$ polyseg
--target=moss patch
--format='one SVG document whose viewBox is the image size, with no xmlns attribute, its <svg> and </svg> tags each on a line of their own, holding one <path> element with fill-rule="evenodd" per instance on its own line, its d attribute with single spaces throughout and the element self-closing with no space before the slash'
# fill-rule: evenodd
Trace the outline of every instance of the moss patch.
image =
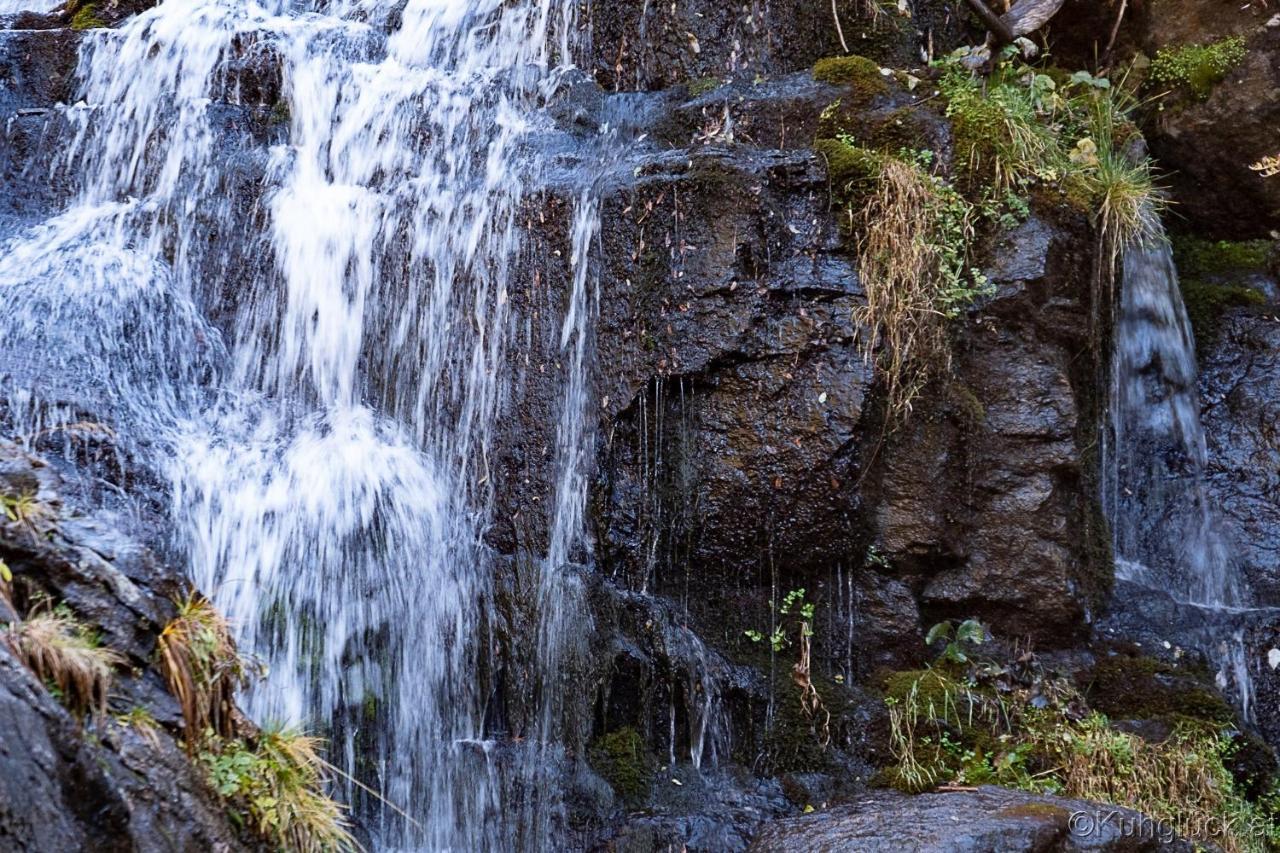
<svg viewBox="0 0 1280 853">
<path fill-rule="evenodd" d="M 861 103 L 866 103 L 877 97 L 887 95 L 890 91 L 890 87 L 885 77 L 881 73 L 879 64 L 864 57 L 863 56 L 831 57 L 820 60 L 814 65 L 813 73 L 816 80 L 828 83 L 847 87 L 855 100 Z"/>
<path fill-rule="evenodd" d="M 1202 45 L 1186 45 L 1160 49 L 1151 66 L 1149 79 L 1155 85 L 1165 87 L 1186 87 L 1197 99 L 1206 99 L 1217 84 L 1224 80 L 1228 73 L 1244 59 L 1246 52 L 1244 40 L 1237 36 Z"/>
<path fill-rule="evenodd" d="M 1263 305 L 1266 301 L 1261 293 L 1248 287 L 1213 283 L 1198 279 L 1190 279 L 1181 281 L 1182 295 L 1195 336 L 1198 351 L 1204 352 L 1216 339 L 1222 317 L 1230 308 Z"/>
<path fill-rule="evenodd" d="M 1172 240 L 1174 255 L 1181 277 L 1224 276 L 1259 271 L 1266 266 L 1270 245 L 1267 240 L 1238 241 L 1214 241 L 1180 235 Z"/>
<path fill-rule="evenodd" d="M 98 16 L 96 5 L 91 3 L 86 3 L 77 7 L 71 19 L 71 29 L 78 31 L 105 27 L 108 25 Z"/>
<path fill-rule="evenodd" d="M 634 728 L 625 727 L 597 738 L 590 746 L 588 754 L 590 763 L 609 783 L 620 798 L 629 805 L 637 804 L 646 798 L 650 789 L 655 764 L 645 748 L 643 738 Z"/>
<path fill-rule="evenodd" d="M 1204 352 L 1216 339 L 1221 317 L 1232 308 L 1265 304 L 1265 296 L 1244 283 L 1249 275 L 1265 271 L 1270 245 L 1266 240 L 1242 241 L 1214 241 L 1182 236 L 1173 239 L 1174 258 L 1178 268 L 1182 293 L 1199 351 Z"/>
<path fill-rule="evenodd" d="M 1090 706 L 1114 718 L 1187 720 L 1214 723 L 1230 722 L 1234 717 L 1234 712 L 1221 696 L 1186 673 L 1153 658 L 1117 655 L 1099 661 L 1092 672 L 1092 682 L 1086 693 Z"/>
<path fill-rule="evenodd" d="M 820 139 L 815 142 L 815 150 L 825 159 L 834 195 L 838 201 L 848 204 L 861 198 L 872 189 L 883 165 L 883 156 L 866 148 L 837 139 Z"/>
<path fill-rule="evenodd" d="M 709 93 L 715 90 L 721 86 L 721 81 L 718 77 L 706 76 L 689 82 L 688 89 L 691 96 L 696 98 Z"/>
</svg>

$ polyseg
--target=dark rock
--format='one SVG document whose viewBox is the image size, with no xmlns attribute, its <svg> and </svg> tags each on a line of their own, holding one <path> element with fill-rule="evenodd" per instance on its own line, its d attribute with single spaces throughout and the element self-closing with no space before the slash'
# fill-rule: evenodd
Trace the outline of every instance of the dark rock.
<svg viewBox="0 0 1280 853">
<path fill-rule="evenodd" d="M 888 791 L 869 793 L 849 804 L 764 826 L 749 849 L 763 853 L 858 850 L 870 852 L 912 850 L 921 853 L 1013 853 L 1023 851 L 1111 851 L 1133 853 L 1140 851 L 1191 851 L 1194 847 L 1178 839 L 1172 830 L 1153 819 L 1124 808 L 1050 796 L 1040 796 L 991 786 L 974 790 L 909 796 Z"/>
<path fill-rule="evenodd" d="M 1090 609 L 1100 604 L 1112 571 L 1091 483 L 1088 450 L 1092 440 L 1097 362 L 1091 360 L 1088 332 L 1092 315 L 1091 254 L 1080 238 L 1079 224 L 1055 214 L 1033 216 L 995 249 L 989 274 L 997 292 L 994 298 L 964 325 L 950 384 L 921 400 L 908 423 L 878 448 L 875 474 L 864 487 L 864 499 L 873 510 L 879 546 L 896 574 L 917 589 L 926 625 L 944 618 L 979 617 L 1002 633 L 1028 635 L 1050 642 L 1064 642 L 1083 634 Z"/>
<path fill-rule="evenodd" d="M 127 532 L 131 525 L 117 515 L 83 507 L 78 490 L 49 465 L 8 443 L 0 443 L 0 495 L 31 499 L 38 515 L 22 521 L 0 515 L 0 557 L 13 571 L 13 602 L 24 611 L 38 598 L 68 605 L 78 619 L 100 633 L 104 644 L 129 657 L 129 671 L 118 673 L 109 699 L 113 711 L 145 710 L 160 724 L 148 733 L 106 715 L 79 720 L 68 713 L 0 641 L 0 746 L 5 772 L 1 775 L 0 844 L 4 849 L 40 851 L 116 851 L 231 850 L 243 848 L 218 798 L 177 743 L 181 714 L 153 666 L 156 639 L 184 582 Z"/>
<path fill-rule="evenodd" d="M 1213 0 L 1180 0 L 1161 4 L 1158 12 L 1150 13 L 1143 45 L 1150 57 L 1160 49 L 1213 42 L 1229 37 L 1244 38 L 1245 58 L 1203 97 L 1194 92 L 1176 91 L 1151 112 L 1144 126 L 1151 150 L 1162 166 L 1171 171 L 1169 182 L 1181 216 L 1188 218 L 1203 235 L 1236 239 L 1263 235 L 1280 227 L 1280 178 L 1266 178 L 1249 166 L 1278 153 L 1276 128 L 1280 126 L 1280 26 L 1267 26 L 1269 15 L 1259 4 L 1238 4 L 1228 9 Z"/>
<path fill-rule="evenodd" d="M 1211 349 L 1202 355 L 1200 386 L 1209 462 L 1209 488 L 1215 505 L 1231 526 L 1231 554 L 1246 578 L 1257 603 L 1280 607 L 1280 507 L 1274 499 L 1280 488 L 1280 436 L 1276 435 L 1275 424 L 1280 422 L 1280 323 L 1268 313 L 1234 312 L 1219 323 L 1217 340 Z"/>
</svg>

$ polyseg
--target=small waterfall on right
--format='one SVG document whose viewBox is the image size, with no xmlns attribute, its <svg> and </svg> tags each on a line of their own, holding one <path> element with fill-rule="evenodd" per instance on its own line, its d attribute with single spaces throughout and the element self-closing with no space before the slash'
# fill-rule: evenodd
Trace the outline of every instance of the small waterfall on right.
<svg viewBox="0 0 1280 853">
<path fill-rule="evenodd" d="M 1120 291 L 1115 309 L 1108 420 L 1103 438 L 1103 504 L 1111 525 L 1117 578 L 1164 593 L 1205 619 L 1241 613 L 1249 604 L 1248 592 L 1208 492 L 1206 479 L 1207 449 L 1201 424 L 1194 336 L 1182 298 L 1172 251 L 1158 216 L 1150 212 L 1147 229 L 1124 250 Z M 1212 628 L 1206 650 L 1236 690 L 1242 713 L 1249 717 L 1251 690 L 1241 631 L 1224 625 Z"/>
</svg>

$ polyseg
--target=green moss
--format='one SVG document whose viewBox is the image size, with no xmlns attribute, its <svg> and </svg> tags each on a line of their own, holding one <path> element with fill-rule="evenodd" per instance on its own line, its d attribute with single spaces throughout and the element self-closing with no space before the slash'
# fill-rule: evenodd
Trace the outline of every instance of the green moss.
<svg viewBox="0 0 1280 853">
<path fill-rule="evenodd" d="M 1244 59 L 1246 52 L 1244 40 L 1239 36 L 1201 45 L 1186 45 L 1160 49 L 1151 65 L 1149 78 L 1152 83 L 1161 86 L 1187 87 L 1196 98 L 1205 99 L 1230 71 Z"/>
<path fill-rule="evenodd" d="M 1174 256 L 1180 275 L 1184 277 L 1222 276 L 1262 270 L 1266 266 L 1270 244 L 1268 240 L 1237 241 L 1215 241 L 1186 236 L 1179 236 L 1172 239 Z"/>
<path fill-rule="evenodd" d="M 884 678 L 883 689 L 886 699 L 905 702 L 914 690 L 917 702 L 923 706 L 932 705 L 939 707 L 944 705 L 949 696 L 953 695 L 963 687 L 939 669 L 929 669 L 892 672 Z"/>
<path fill-rule="evenodd" d="M 858 145 L 837 139 L 820 139 L 815 142 L 814 148 L 826 161 L 829 176 L 836 198 L 843 203 L 854 202 L 872 189 L 883 165 L 884 156 Z"/>
<path fill-rule="evenodd" d="M 97 15 L 96 5 L 92 3 L 86 3 L 77 7 L 72 17 L 71 28 L 78 31 L 107 27 L 106 23 Z"/>
<path fill-rule="evenodd" d="M 952 411 L 962 424 L 972 430 L 981 426 L 986 421 L 986 409 L 968 385 L 953 380 L 947 387 L 949 399 Z"/>
<path fill-rule="evenodd" d="M 851 56 L 826 58 L 818 61 L 814 66 L 813 73 L 816 80 L 828 83 L 847 87 L 858 102 L 865 103 L 879 96 L 887 95 L 890 90 L 887 80 L 881 73 L 879 64 L 863 56 Z"/>
<path fill-rule="evenodd" d="M 1153 658 L 1116 655 L 1099 661 L 1092 672 L 1092 682 L 1086 694 L 1090 706 L 1113 718 L 1182 720 L 1187 722 L 1212 723 L 1230 722 L 1234 717 L 1234 711 L 1218 693 L 1189 674 Z"/>
<path fill-rule="evenodd" d="M 995 817 L 1027 818 L 1045 818 L 1064 823 L 1069 819 L 1072 813 L 1066 808 L 1049 803 L 1031 802 L 1013 806 L 1009 806 L 1001 809 L 995 813 Z"/>
<path fill-rule="evenodd" d="M 688 83 L 688 87 L 690 95 L 696 98 L 714 91 L 722 85 L 722 81 L 718 78 L 713 76 L 709 76 L 699 78 Z"/>
<path fill-rule="evenodd" d="M 284 99 L 280 99 L 272 107 L 269 120 L 270 124 L 274 126 L 284 125 L 290 123 L 291 119 L 291 108 L 289 102 Z"/>
<path fill-rule="evenodd" d="M 1195 335 L 1198 348 L 1203 352 L 1214 342 L 1222 316 L 1231 308 L 1265 304 L 1265 296 L 1245 284 L 1248 275 L 1265 270 L 1270 244 L 1265 240 L 1241 241 L 1214 241 L 1186 236 L 1176 236 L 1172 241 L 1174 256 L 1179 272 L 1183 298 Z"/>
<path fill-rule="evenodd" d="M 634 805 L 644 800 L 649 792 L 654 770 L 654 763 L 646 751 L 643 739 L 634 728 L 625 727 L 597 738 L 589 748 L 588 756 L 591 764 L 609 783 L 621 799 L 629 805 Z"/>
<path fill-rule="evenodd" d="M 1213 283 L 1200 279 L 1182 279 L 1181 291 L 1196 340 L 1198 351 L 1202 352 L 1208 349 L 1216 339 L 1221 319 L 1230 308 L 1253 306 L 1265 304 L 1265 297 L 1257 291 L 1245 286 Z"/>
</svg>

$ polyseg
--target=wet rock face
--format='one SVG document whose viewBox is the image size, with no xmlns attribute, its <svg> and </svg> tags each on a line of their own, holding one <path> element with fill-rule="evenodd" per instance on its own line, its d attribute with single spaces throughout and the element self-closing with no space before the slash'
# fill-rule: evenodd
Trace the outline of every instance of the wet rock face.
<svg viewBox="0 0 1280 853">
<path fill-rule="evenodd" d="M 1085 455 L 1096 415 L 1090 391 L 1096 367 L 1088 336 L 1092 301 L 1090 252 L 1079 236 L 1083 221 L 1037 214 L 1008 236 L 994 252 L 989 276 L 999 288 L 993 300 L 965 324 L 950 385 L 923 401 L 904 428 L 879 447 L 877 467 L 865 490 L 889 569 L 916 590 L 927 624 L 945 618 L 977 616 L 1000 631 L 1033 636 L 1052 643 L 1069 641 L 1084 631 L 1087 609 L 1098 601 L 1110 572 Z"/>
<path fill-rule="evenodd" d="M 858 797 L 853 803 L 811 815 L 780 821 L 766 827 L 756 838 L 750 850 L 765 853 L 855 849 L 876 853 L 908 849 L 929 853 L 1024 851 L 1111 851 L 1129 853 L 1144 851 L 1190 851 L 1194 848 L 1151 819 L 1131 810 L 1050 796 L 1039 796 L 992 787 L 968 791 L 910 796 L 881 791 Z"/>
<path fill-rule="evenodd" d="M 1271 316 L 1241 312 L 1223 319 L 1215 345 L 1201 358 L 1201 393 L 1209 461 L 1209 485 L 1215 504 L 1230 526 L 1233 558 L 1237 560 L 1259 605 L 1280 606 L 1280 508 L 1274 497 L 1280 490 L 1280 438 L 1275 429 L 1280 420 L 1280 326 Z"/>
<path fill-rule="evenodd" d="M 0 494 L 30 498 L 49 521 L 47 529 L 0 514 L 0 557 L 14 574 L 3 619 L 13 620 L 10 602 L 22 613 L 44 600 L 67 605 L 78 620 L 99 632 L 104 644 L 126 656 L 128 668 L 117 671 L 109 699 L 109 713 L 78 718 L 57 702 L 44 685 L 14 657 L 8 642 L 0 639 L 0 753 L 5 771 L 0 776 L 0 848 L 27 851 L 153 851 L 180 849 L 242 849 L 219 800 L 175 741 L 182 715 L 153 666 L 156 636 L 173 611 L 172 598 L 181 591 L 181 578 L 125 531 L 130 525 L 122 518 L 104 511 L 84 513 L 74 490 L 52 467 L 6 442 L 0 444 Z M 150 734 L 115 719 L 136 708 L 145 709 L 160 725 Z"/>
<path fill-rule="evenodd" d="M 615 421 L 603 450 L 598 542 L 607 563 L 638 588 L 675 579 L 654 577 L 655 567 L 644 563 L 659 548 L 666 557 L 682 551 L 711 591 L 717 578 L 736 580 L 759 570 L 769 546 L 798 574 L 848 552 L 855 504 L 853 454 L 871 376 L 852 343 L 860 288 L 826 209 L 824 171 L 812 153 L 733 158 L 711 151 L 655 165 L 655 173 L 621 194 L 605 213 L 608 275 L 619 291 L 603 299 L 598 348 L 608 356 L 600 393 Z"/>
<path fill-rule="evenodd" d="M 674 3 L 622 0 L 593 7 L 590 22 L 592 68 L 597 79 L 607 91 L 656 90 L 679 84 L 704 85 L 712 80 L 732 76 L 779 75 L 811 66 L 818 58 L 852 52 L 899 68 L 923 63 L 931 47 L 937 56 L 978 37 L 956 5 L 942 0 L 918 0 L 911 4 L 911 17 L 888 5 L 855 0 L 838 0 L 834 4 L 789 0 L 766 3 L 736 4 L 705 0 Z"/>
<path fill-rule="evenodd" d="M 1243 40 L 1246 55 L 1204 97 L 1177 91 L 1164 101 L 1162 108 L 1151 113 L 1145 129 L 1153 153 L 1170 173 L 1169 181 L 1181 215 L 1191 220 L 1204 235 L 1236 239 L 1252 236 L 1265 237 L 1268 231 L 1280 228 L 1280 177 L 1265 178 L 1249 166 L 1280 152 L 1276 129 L 1280 126 L 1280 21 L 1260 4 L 1237 4 L 1229 8 L 1212 0 L 1178 0 L 1159 4 L 1148 13 L 1143 48 L 1152 57 L 1160 48 L 1171 49 L 1190 44 L 1207 44 L 1232 36 Z"/>
</svg>

